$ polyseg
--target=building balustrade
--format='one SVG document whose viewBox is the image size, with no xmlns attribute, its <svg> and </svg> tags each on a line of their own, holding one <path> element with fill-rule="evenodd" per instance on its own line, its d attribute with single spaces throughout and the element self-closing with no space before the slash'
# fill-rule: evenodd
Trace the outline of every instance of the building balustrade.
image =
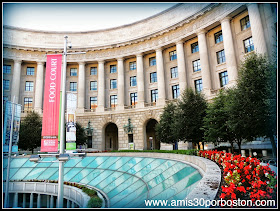
<svg viewBox="0 0 280 211">
<path fill-rule="evenodd" d="M 96 112 L 96 108 L 94 109 L 84 109 L 84 112 Z"/>
<path fill-rule="evenodd" d="M 150 103 L 145 103 L 144 106 L 147 107 L 152 107 L 156 106 L 156 102 L 152 102 Z"/>
<path fill-rule="evenodd" d="M 42 207 L 42 203 L 43 204 L 41 200 L 43 195 L 47 195 L 47 198 L 46 205 L 50 207 L 47 208 L 53 208 L 55 205 L 54 201 L 54 197 L 57 197 L 58 184 L 56 183 L 38 182 L 11 182 L 10 180 L 9 187 L 9 194 L 14 193 L 14 199 L 12 205 L 19 205 L 18 201 L 14 201 L 18 199 L 17 194 L 21 193 L 26 194 L 31 194 L 30 197 L 30 201 L 29 205 L 31 209 L 33 207 L 35 203 L 37 204 L 37 208 Z M 64 185 L 64 198 L 72 202 L 72 207 L 82 207 L 80 208 L 86 207 L 90 197 L 86 194 L 80 189 L 72 186 Z M 34 198 L 34 194 L 38 194 L 39 198 L 39 200 L 37 196 L 37 201 L 35 202 Z M 27 201 L 23 201 L 24 206 L 27 203 L 25 202 Z M 4 190 L 3 190 L 5 193 L 5 184 L 4 186 Z M 26 200 L 26 196 L 22 198 L 24 199 Z M 66 207 L 69 208 L 71 207 Z"/>
</svg>

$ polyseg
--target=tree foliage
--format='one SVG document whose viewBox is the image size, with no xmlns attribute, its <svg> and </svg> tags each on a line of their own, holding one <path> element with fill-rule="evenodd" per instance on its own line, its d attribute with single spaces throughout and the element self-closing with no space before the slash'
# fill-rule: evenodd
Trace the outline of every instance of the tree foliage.
<svg viewBox="0 0 280 211">
<path fill-rule="evenodd" d="M 188 142 L 196 143 L 203 142 L 204 131 L 203 130 L 203 120 L 206 114 L 207 103 L 202 94 L 194 92 L 192 88 L 187 88 L 184 92 L 181 99 L 178 103 L 178 110 L 175 115 L 176 120 L 175 127 L 177 128 L 176 132 L 176 136 L 179 137 L 181 141 Z"/>
<path fill-rule="evenodd" d="M 85 135 L 85 131 L 84 129 L 79 122 L 76 122 L 76 145 L 82 145 L 86 143 L 87 141 L 87 136 Z"/>
<path fill-rule="evenodd" d="M 274 153 L 276 152 L 276 148 L 273 135 L 276 135 L 276 81 L 275 75 L 276 71 L 275 66 L 271 63 L 267 57 L 253 53 L 252 52 L 245 60 L 240 67 L 237 88 L 231 92 L 230 101 L 228 108 L 230 112 L 229 120 L 229 124 L 231 128 L 235 133 L 239 139 L 244 139 L 250 141 L 258 137 L 270 137 Z"/>
<path fill-rule="evenodd" d="M 41 146 L 41 138 L 42 126 L 42 122 L 39 114 L 35 112 L 32 112 L 28 114 L 21 122 L 19 134 L 19 140 L 18 145 L 19 149 L 27 150 L 31 150 L 33 154 L 33 150 L 38 147 Z"/>
<path fill-rule="evenodd" d="M 175 116 L 176 106 L 175 104 L 171 102 L 166 105 L 162 114 L 161 115 L 160 120 L 158 124 L 156 124 L 155 131 L 156 129 L 156 134 L 160 142 L 164 143 L 173 144 L 174 147 L 179 139 L 176 136 L 175 129 L 176 131 L 175 122 Z"/>
<path fill-rule="evenodd" d="M 229 111 L 227 110 L 227 106 L 229 95 L 229 90 L 221 90 L 217 96 L 213 100 L 213 102 L 208 104 L 208 106 L 206 110 L 206 115 L 203 121 L 204 123 L 203 129 L 204 131 L 204 138 L 206 142 L 211 142 L 217 145 L 217 143 L 221 142 L 225 142 L 229 141 L 231 143 L 232 149 L 233 151 L 233 144 L 236 139 L 235 135 L 231 129 L 228 123 L 229 117 Z"/>
</svg>

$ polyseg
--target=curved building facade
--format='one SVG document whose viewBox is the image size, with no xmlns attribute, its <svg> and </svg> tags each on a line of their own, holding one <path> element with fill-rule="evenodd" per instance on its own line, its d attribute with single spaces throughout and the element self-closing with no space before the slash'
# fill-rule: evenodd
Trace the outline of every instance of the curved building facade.
<svg viewBox="0 0 280 211">
<path fill-rule="evenodd" d="M 154 127 L 159 120 L 165 104 L 169 101 L 176 100 L 187 86 L 205 94 L 206 99 L 211 100 L 221 88 L 235 85 L 238 75 L 238 67 L 245 56 L 251 52 L 264 53 L 271 57 L 276 56 L 276 39 L 277 19 L 276 4 L 236 3 L 182 3 L 174 6 L 156 15 L 137 22 L 119 27 L 103 30 L 80 32 L 58 32 L 38 31 L 8 26 L 4 26 L 3 33 L 3 56 L 4 64 L 3 71 L 4 99 L 12 100 L 11 96 L 15 96 L 16 102 L 23 105 L 22 115 L 25 116 L 28 111 L 34 110 L 42 114 L 43 107 L 44 80 L 46 60 L 46 54 L 62 54 L 65 34 L 74 46 L 67 52 L 87 52 L 83 54 L 73 54 L 67 56 L 67 75 L 66 90 L 77 95 L 76 121 L 87 127 L 89 122 L 93 130 L 87 144 L 89 149 L 96 150 L 129 149 L 129 142 L 134 143 L 134 149 L 156 149 L 169 147 L 167 145 L 159 144 L 155 136 Z M 128 118 L 133 126 L 133 133 L 126 133 L 124 126 L 128 124 Z M 179 148 L 188 148 L 189 144 L 181 144 Z"/>
</svg>

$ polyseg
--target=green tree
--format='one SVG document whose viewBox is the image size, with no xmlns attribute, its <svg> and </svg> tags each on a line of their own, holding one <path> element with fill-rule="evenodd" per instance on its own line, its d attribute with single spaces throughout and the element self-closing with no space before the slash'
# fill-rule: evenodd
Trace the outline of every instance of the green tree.
<svg viewBox="0 0 280 211">
<path fill-rule="evenodd" d="M 84 129 L 79 122 L 76 122 L 76 145 L 82 145 L 86 143 L 87 141 L 87 136 L 85 135 L 85 131 Z"/>
<path fill-rule="evenodd" d="M 229 117 L 229 113 L 227 109 L 226 108 L 226 104 L 228 101 L 229 96 L 228 93 L 229 91 L 225 90 L 221 90 L 218 95 L 214 98 L 212 103 L 209 103 L 207 108 L 206 111 L 206 115 L 203 121 L 204 123 L 203 129 L 204 131 L 204 138 L 206 142 L 213 142 L 216 147 L 219 142 L 225 142 L 229 141 L 231 145 L 232 153 L 233 151 L 233 144 L 236 140 L 236 136 L 235 135 L 231 129 L 228 124 Z"/>
<path fill-rule="evenodd" d="M 176 122 L 175 124 L 177 129 L 176 131 L 176 137 L 180 137 L 180 140 L 186 142 L 190 142 L 198 144 L 199 142 L 203 142 L 204 131 L 203 130 L 203 120 L 206 114 L 207 103 L 202 94 L 194 92 L 192 88 L 186 88 L 182 96 L 178 103 L 178 110 L 176 113 Z"/>
<path fill-rule="evenodd" d="M 175 116 L 176 106 L 173 102 L 169 103 L 164 107 L 164 110 L 160 117 L 160 120 L 158 124 L 156 124 L 155 131 L 156 129 L 156 134 L 160 142 L 164 143 L 173 144 L 173 149 L 177 149 L 177 145 L 178 139 L 176 136 L 175 129 L 176 131 L 175 122 Z"/>
<path fill-rule="evenodd" d="M 38 113 L 34 112 L 32 112 L 28 114 L 21 122 L 19 134 L 19 140 L 18 145 L 19 149 L 27 150 L 31 150 L 33 154 L 34 149 L 40 146 L 41 146 L 41 138 L 42 126 L 42 122 L 40 117 Z"/>
<path fill-rule="evenodd" d="M 229 124 L 231 128 L 235 133 L 239 139 L 244 139 L 251 142 L 254 138 L 261 137 L 267 137 L 271 140 L 273 155 L 276 156 L 276 145 L 274 139 L 276 135 L 276 66 L 265 56 L 252 53 L 242 63 L 240 68 L 238 81 L 236 89 L 232 91 L 230 103 L 228 103 L 228 107 L 230 115 L 229 120 Z"/>
</svg>

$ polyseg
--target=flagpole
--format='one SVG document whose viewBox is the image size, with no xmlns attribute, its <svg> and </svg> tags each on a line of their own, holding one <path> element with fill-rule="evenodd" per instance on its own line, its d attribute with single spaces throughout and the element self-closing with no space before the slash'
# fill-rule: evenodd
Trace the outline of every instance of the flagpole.
<svg viewBox="0 0 280 211">
<path fill-rule="evenodd" d="M 12 110 L 12 117 L 11 121 L 10 138 L 9 143 L 8 160 L 7 169 L 6 186 L 4 202 L 4 208 L 8 208 L 9 206 L 9 183 L 10 167 L 10 163 L 12 148 L 13 129 L 14 117 L 14 110 L 15 104 L 14 106 L 15 100 L 15 96 L 13 97 Z"/>
<path fill-rule="evenodd" d="M 61 107 L 61 114 L 60 119 L 61 117 L 60 126 L 60 147 L 59 154 L 64 154 L 65 146 L 64 148 L 65 142 L 64 143 L 65 137 L 65 111 L 65 103 L 66 83 L 66 79 L 67 55 L 67 40 L 68 36 L 66 35 L 63 37 L 65 38 L 64 43 L 63 60 L 62 79 L 61 90 L 62 88 Z M 63 204 L 64 186 L 64 161 L 59 161 L 59 169 L 58 188 L 58 208 L 63 208 Z"/>
</svg>

